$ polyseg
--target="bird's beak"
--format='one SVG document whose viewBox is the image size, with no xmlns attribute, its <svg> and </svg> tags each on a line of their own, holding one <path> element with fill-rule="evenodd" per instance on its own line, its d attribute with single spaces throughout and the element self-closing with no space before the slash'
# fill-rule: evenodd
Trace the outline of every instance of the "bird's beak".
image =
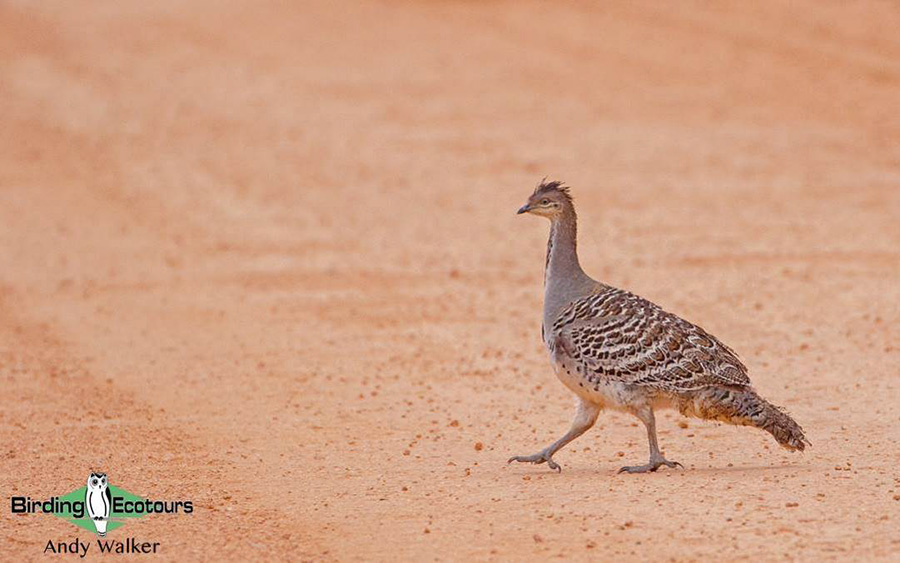
<svg viewBox="0 0 900 563">
<path fill-rule="evenodd" d="M 530 211 L 531 209 L 530 207 L 527 203 L 517 210 L 517 214 L 522 214 Z"/>
</svg>

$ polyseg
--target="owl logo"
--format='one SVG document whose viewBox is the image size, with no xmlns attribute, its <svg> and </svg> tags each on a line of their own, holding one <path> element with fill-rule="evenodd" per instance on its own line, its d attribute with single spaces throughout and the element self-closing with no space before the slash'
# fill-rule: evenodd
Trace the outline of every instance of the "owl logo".
<svg viewBox="0 0 900 563">
<path fill-rule="evenodd" d="M 87 480 L 87 485 L 85 495 L 85 505 L 89 516 L 93 522 L 99 537 L 105 537 L 112 504 L 111 494 L 108 483 L 106 474 L 92 472 Z"/>
</svg>

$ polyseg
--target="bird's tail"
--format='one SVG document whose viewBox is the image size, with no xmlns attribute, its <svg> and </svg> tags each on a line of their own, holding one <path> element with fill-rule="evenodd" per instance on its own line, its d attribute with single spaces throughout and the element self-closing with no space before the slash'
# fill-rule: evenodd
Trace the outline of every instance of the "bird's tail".
<svg viewBox="0 0 900 563">
<path fill-rule="evenodd" d="M 726 422 L 731 424 L 753 426 L 769 432 L 781 446 L 791 451 L 802 451 L 810 444 L 801 428 L 782 408 L 770 403 L 758 395 L 754 390 L 747 388 L 734 388 L 716 387 L 697 391 L 679 401 L 679 409 L 683 415 Z"/>
</svg>

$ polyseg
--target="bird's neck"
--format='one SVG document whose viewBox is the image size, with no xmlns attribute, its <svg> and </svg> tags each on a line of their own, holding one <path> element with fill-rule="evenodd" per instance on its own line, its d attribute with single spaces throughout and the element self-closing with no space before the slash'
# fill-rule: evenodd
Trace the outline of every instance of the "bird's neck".
<svg viewBox="0 0 900 563">
<path fill-rule="evenodd" d="M 547 250 L 544 283 L 545 287 L 544 310 L 544 320 L 545 334 L 549 326 L 569 303 L 590 293 L 596 284 L 581 268 L 577 253 L 577 220 L 573 209 L 566 209 L 563 214 L 552 220 Z"/>
</svg>

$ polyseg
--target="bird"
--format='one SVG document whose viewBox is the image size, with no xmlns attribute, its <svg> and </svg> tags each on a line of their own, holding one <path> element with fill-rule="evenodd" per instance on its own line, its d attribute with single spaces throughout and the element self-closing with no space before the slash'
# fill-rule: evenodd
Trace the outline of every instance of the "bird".
<svg viewBox="0 0 900 563">
<path fill-rule="evenodd" d="M 102 538 L 106 536 L 107 526 L 112 505 L 111 493 L 108 485 L 106 473 L 98 473 L 92 472 L 88 478 L 85 493 L 85 503 L 89 517 L 93 521 L 98 536 Z"/>
<path fill-rule="evenodd" d="M 577 409 L 570 429 L 559 439 L 534 455 L 514 456 L 507 461 L 548 465 L 551 470 L 562 471 L 552 455 L 592 427 L 603 409 L 625 411 L 639 418 L 646 428 L 650 452 L 648 464 L 621 467 L 619 473 L 652 473 L 662 466 L 684 468 L 679 462 L 667 460 L 660 451 L 656 430 L 655 409 L 676 408 L 682 415 L 759 428 L 771 434 L 780 445 L 790 451 L 802 451 L 810 444 L 799 424 L 783 409 L 762 398 L 751 384 L 746 367 L 732 349 L 702 328 L 633 293 L 593 280 L 580 266 L 577 251 L 577 216 L 569 187 L 562 182 L 543 179 L 517 213 L 546 217 L 550 222 L 544 276 L 542 339 L 558 379 L 576 395 Z"/>
</svg>

